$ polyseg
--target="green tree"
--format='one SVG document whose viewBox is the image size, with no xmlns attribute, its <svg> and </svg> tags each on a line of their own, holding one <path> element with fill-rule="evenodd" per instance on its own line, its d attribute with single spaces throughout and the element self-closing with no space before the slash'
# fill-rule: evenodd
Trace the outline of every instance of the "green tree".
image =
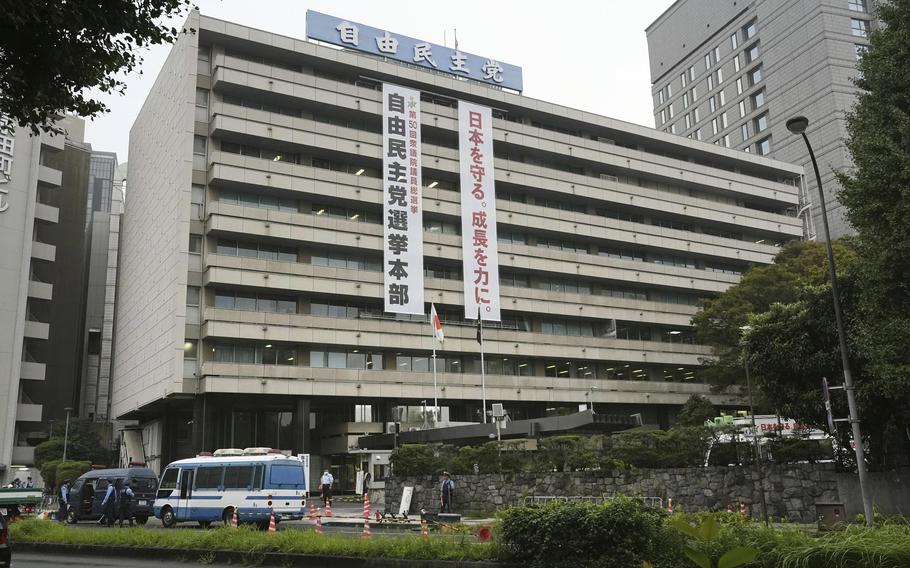
<svg viewBox="0 0 910 568">
<path fill-rule="evenodd" d="M 677 421 L 680 426 L 702 426 L 706 421 L 711 420 L 717 415 L 715 407 L 706 397 L 693 393 L 682 407 L 677 417 Z"/>
<path fill-rule="evenodd" d="M 34 132 L 54 130 L 55 116 L 66 113 L 92 117 L 108 111 L 106 105 L 92 95 L 92 89 L 104 93 L 124 93 L 126 86 L 124 75 L 137 69 L 143 60 L 137 50 L 153 45 L 173 42 L 180 31 L 167 25 L 167 19 L 181 17 L 190 7 L 189 0 L 108 0 L 101 2 L 5 1 L 1 3 L 0 34 L 0 114 L 5 120 L 23 127 L 29 126 Z"/>
<path fill-rule="evenodd" d="M 109 465 L 112 456 L 109 446 L 102 441 L 100 425 L 90 421 L 81 419 L 70 419 L 68 432 L 66 436 L 66 450 L 67 460 L 79 461 L 84 460 L 94 464 Z M 65 424 L 55 424 L 53 434 L 49 440 L 38 445 L 35 450 L 35 457 L 36 467 L 41 468 L 47 462 L 55 460 L 62 460 L 64 449 Z"/>
</svg>

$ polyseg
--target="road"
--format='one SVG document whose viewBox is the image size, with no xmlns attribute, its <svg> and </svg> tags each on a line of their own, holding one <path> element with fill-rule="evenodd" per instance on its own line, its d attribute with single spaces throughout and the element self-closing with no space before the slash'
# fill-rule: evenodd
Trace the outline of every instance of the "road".
<svg viewBox="0 0 910 568">
<path fill-rule="evenodd" d="M 128 559 L 119 557 L 85 556 L 73 556 L 49 554 L 24 553 L 18 554 L 14 553 L 11 568 L 121 568 L 125 566 L 132 568 L 157 568 L 175 566 L 186 567 L 192 565 L 200 566 L 198 563 L 164 562 L 157 560 Z M 208 566 L 230 566 L 226 564 L 211 564 Z"/>
</svg>

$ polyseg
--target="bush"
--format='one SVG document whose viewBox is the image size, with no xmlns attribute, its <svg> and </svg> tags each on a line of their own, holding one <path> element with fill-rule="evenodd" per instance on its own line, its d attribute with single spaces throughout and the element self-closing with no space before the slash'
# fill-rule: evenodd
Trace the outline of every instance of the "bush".
<svg viewBox="0 0 910 568">
<path fill-rule="evenodd" d="M 44 460 L 39 467 L 39 470 L 44 483 L 45 487 L 57 486 L 57 469 L 61 462 L 60 458 L 53 460 Z"/>
<path fill-rule="evenodd" d="M 640 501 L 628 498 L 618 498 L 604 504 L 576 502 L 567 503 L 558 501 L 539 507 L 513 507 L 500 512 L 499 543 L 508 560 L 534 568 L 611 567 L 640 567 L 643 561 L 657 556 L 653 544 L 666 541 L 661 536 L 664 512 L 645 507 Z"/>
<path fill-rule="evenodd" d="M 707 427 L 677 427 L 669 430 L 641 431 L 617 434 L 604 440 L 609 447 L 604 450 L 611 458 L 639 468 L 703 466 L 707 442 L 713 432 Z"/>
<path fill-rule="evenodd" d="M 62 482 L 65 478 L 74 481 L 80 476 L 91 469 L 92 464 L 87 461 L 68 461 L 59 464 L 56 471 L 56 479 Z"/>
</svg>

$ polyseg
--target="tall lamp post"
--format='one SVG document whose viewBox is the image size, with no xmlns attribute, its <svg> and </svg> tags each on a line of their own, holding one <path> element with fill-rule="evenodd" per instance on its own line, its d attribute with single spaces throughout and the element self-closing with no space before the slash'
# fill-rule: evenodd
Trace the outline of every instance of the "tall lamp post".
<svg viewBox="0 0 910 568">
<path fill-rule="evenodd" d="M 766 495 L 764 487 L 764 479 L 762 459 L 758 430 L 756 426 L 755 413 L 749 363 L 749 347 L 748 340 L 744 339 L 742 343 L 745 349 L 744 356 L 744 366 L 748 392 L 752 434 L 756 467 L 760 492 L 762 516 L 764 524 L 768 527 L 769 521 L 767 506 Z M 752 328 L 749 326 L 743 326 L 739 329 L 744 332 L 748 332 Z"/>
<path fill-rule="evenodd" d="M 870 494 L 868 490 L 866 469 L 859 414 L 855 399 L 854 388 L 848 354 L 840 300 L 840 295 L 826 209 L 825 198 L 818 166 L 812 147 L 806 134 L 809 121 L 805 116 L 797 116 L 788 120 L 785 125 L 791 133 L 801 135 L 807 147 L 817 181 L 819 200 L 828 264 L 829 275 L 831 283 L 837 331 L 844 378 L 844 388 L 846 392 L 856 457 L 858 474 L 866 524 L 870 527 L 873 525 L 873 512 Z"/>
<path fill-rule="evenodd" d="M 68 440 L 68 430 L 70 415 L 72 408 L 70 407 L 65 407 L 66 415 L 65 432 L 63 454 L 62 461 L 65 462 L 66 460 Z"/>
</svg>

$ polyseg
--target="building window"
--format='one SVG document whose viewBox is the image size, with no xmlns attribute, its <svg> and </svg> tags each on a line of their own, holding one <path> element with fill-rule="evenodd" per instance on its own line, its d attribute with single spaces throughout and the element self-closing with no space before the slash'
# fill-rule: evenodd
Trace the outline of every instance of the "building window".
<svg viewBox="0 0 910 568">
<path fill-rule="evenodd" d="M 195 105 L 196 103 L 195 121 L 208 122 L 209 95 L 209 91 L 205 89 L 196 88 L 196 98 Z"/>
<path fill-rule="evenodd" d="M 210 75 L 211 66 L 210 61 L 210 48 L 207 46 L 199 46 L 197 53 L 197 73 L 203 75 Z"/>
<path fill-rule="evenodd" d="M 747 49 L 746 54 L 747 61 L 750 63 L 756 61 L 760 54 L 760 48 L 758 42 Z"/>
<path fill-rule="evenodd" d="M 666 87 L 667 95 L 666 94 L 668 101 L 672 96 L 672 84 L 670 83 L 668 83 Z"/>
<path fill-rule="evenodd" d="M 740 57 L 738 54 L 734 57 L 733 61 L 734 65 L 734 71 L 739 73 L 740 69 Z"/>
<path fill-rule="evenodd" d="M 737 94 L 742 94 L 743 90 L 743 84 L 741 76 L 740 78 L 737 78 L 736 82 Z"/>
<path fill-rule="evenodd" d="M 730 36 L 731 48 L 732 50 L 736 50 L 738 46 L 738 40 L 737 33 L 735 32 Z"/>
<path fill-rule="evenodd" d="M 764 105 L 764 91 L 762 90 L 752 95 L 752 106 L 754 109 L 760 107 Z"/>
<path fill-rule="evenodd" d="M 701 139 L 702 141 L 702 132 L 700 128 L 695 131 L 695 138 L 700 141 Z"/>
<path fill-rule="evenodd" d="M 717 83 L 719 87 L 723 82 L 723 68 L 721 67 L 722 68 L 718 68 L 716 73 L 717 77 Z"/>
<path fill-rule="evenodd" d="M 726 129 L 728 126 L 727 112 L 723 112 L 720 116 L 721 120 L 721 125 L 722 129 Z"/>
<path fill-rule="evenodd" d="M 186 339 L 184 345 L 184 359 L 196 359 L 198 355 L 198 344 L 196 340 Z"/>
<path fill-rule="evenodd" d="M 202 250 L 202 236 L 198 235 L 190 235 L 189 240 L 189 252 L 192 254 L 201 254 Z"/>
<path fill-rule="evenodd" d="M 724 90 L 720 90 L 719 93 L 719 102 L 721 107 L 725 105 L 725 94 Z"/>
<path fill-rule="evenodd" d="M 8 136 L 0 135 L 0 152 L 11 156 L 13 154 L 14 146 L 14 138 Z"/>
<path fill-rule="evenodd" d="M 682 100 L 683 102 L 683 107 L 684 109 L 688 108 L 689 104 L 689 94 L 684 92 Z"/>
<path fill-rule="evenodd" d="M 719 62 L 721 57 L 720 52 L 720 46 L 716 46 L 713 51 L 714 55 L 714 61 L 716 65 Z"/>
<path fill-rule="evenodd" d="M 725 147 L 729 148 L 730 146 L 730 138 L 729 134 L 723 136 L 723 143 Z"/>
<path fill-rule="evenodd" d="M 661 106 L 664 102 L 664 93 L 663 89 L 660 89 L 658 92 L 658 104 L 661 104 Z"/>
<path fill-rule="evenodd" d="M 749 138 L 749 134 L 748 123 L 743 123 L 741 126 L 741 132 L 742 140 L 745 141 Z"/>
<path fill-rule="evenodd" d="M 297 303 L 295 298 L 282 296 L 220 290 L 215 292 L 215 308 L 222 309 L 290 314 L 297 314 Z"/>
<path fill-rule="evenodd" d="M 264 243 L 246 242 L 219 239 L 217 243 L 216 253 L 220 255 L 233 256 L 266 260 L 275 260 L 283 262 L 297 262 L 297 249 L 292 247 L 286 247 L 273 245 Z"/>
<path fill-rule="evenodd" d="M 694 113 L 694 122 L 697 123 L 700 121 L 699 108 L 695 108 Z"/>
<path fill-rule="evenodd" d="M 746 40 L 750 39 L 756 35 L 757 30 L 755 20 L 746 25 L 743 29 L 743 33 Z"/>
<path fill-rule="evenodd" d="M 200 136 L 194 136 L 193 147 L 193 168 L 199 170 L 206 170 L 206 154 L 207 140 L 205 136 Z"/>
<path fill-rule="evenodd" d="M 290 212 L 298 212 L 298 201 L 295 199 L 287 199 L 269 195 L 246 192 L 237 192 L 227 190 L 220 192 L 219 201 L 228 204 L 272 210 L 276 210 Z M 375 222 L 379 223 L 378 218 Z"/>
<path fill-rule="evenodd" d="M 768 117 L 767 113 L 765 113 L 756 118 L 754 122 L 755 124 L 755 132 L 759 133 L 767 129 L 768 125 Z"/>
<path fill-rule="evenodd" d="M 688 112 L 685 116 L 685 129 L 687 129 L 691 128 L 691 118 L 689 113 Z"/>
<path fill-rule="evenodd" d="M 661 125 L 665 123 L 666 123 L 667 118 L 666 117 L 666 110 L 661 108 L 660 113 L 660 123 Z"/>
<path fill-rule="evenodd" d="M 868 11 L 867 8 L 866 0 L 848 0 L 848 8 L 852 11 L 865 13 Z"/>
<path fill-rule="evenodd" d="M 758 154 L 763 155 L 768 155 L 771 150 L 770 140 L 770 136 L 756 143 L 756 150 Z"/>
<path fill-rule="evenodd" d="M 715 136 L 718 132 L 718 123 L 717 118 L 713 118 L 711 123 L 712 127 L 712 131 Z"/>
<path fill-rule="evenodd" d="M 697 87 L 693 86 L 691 90 L 691 101 L 694 103 L 697 99 Z"/>
<path fill-rule="evenodd" d="M 674 115 L 673 103 L 672 103 L 667 107 L 669 119 L 673 119 Z"/>
<path fill-rule="evenodd" d="M 680 79 L 682 88 L 685 88 L 687 83 L 686 82 L 686 75 L 687 74 L 683 73 L 680 75 Z"/>
<path fill-rule="evenodd" d="M 762 79 L 762 69 L 763 68 L 759 67 L 755 69 L 750 73 L 750 82 L 752 86 L 758 84 Z"/>
<path fill-rule="evenodd" d="M 716 111 L 716 97 L 712 95 L 709 99 L 709 111 L 712 113 Z"/>
<path fill-rule="evenodd" d="M 740 119 L 741 118 L 743 118 L 746 114 L 746 103 L 745 99 L 744 99 L 739 102 Z"/>
<path fill-rule="evenodd" d="M 867 37 L 869 29 L 869 22 L 866 20 L 851 18 L 851 28 L 853 36 L 862 37 Z"/>
<path fill-rule="evenodd" d="M 674 122 L 670 127 L 670 133 L 675 134 L 676 134 L 676 125 Z"/>
<path fill-rule="evenodd" d="M 707 85 L 708 91 L 709 91 L 713 90 L 714 86 L 714 81 L 713 74 L 709 74 L 707 77 Z"/>
<path fill-rule="evenodd" d="M 690 81 L 694 81 L 695 77 L 695 70 L 694 65 L 688 68 L 688 76 Z"/>
<path fill-rule="evenodd" d="M 706 70 L 710 69 L 711 65 L 711 57 L 710 53 L 706 53 L 704 57 L 704 61 Z"/>
</svg>

